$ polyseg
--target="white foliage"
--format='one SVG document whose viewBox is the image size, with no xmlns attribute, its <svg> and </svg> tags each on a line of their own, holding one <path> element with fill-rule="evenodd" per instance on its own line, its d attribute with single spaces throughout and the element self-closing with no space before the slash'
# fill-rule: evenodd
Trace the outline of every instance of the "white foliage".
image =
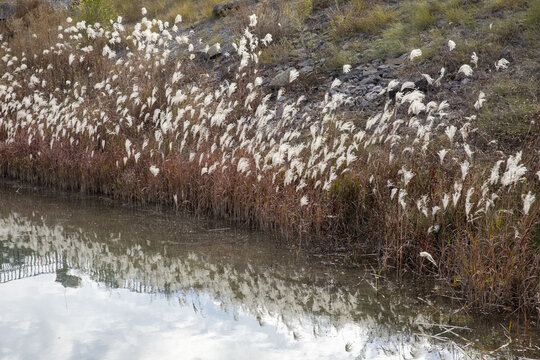
<svg viewBox="0 0 540 360">
<path fill-rule="evenodd" d="M 419 49 L 415 49 L 413 50 L 412 50 L 409 56 L 409 60 L 411 61 L 415 59 L 416 57 L 420 57 L 422 55 L 422 51 Z"/>
<path fill-rule="evenodd" d="M 160 170 L 159 168 L 153 165 L 151 166 L 150 166 L 149 170 L 155 178 L 158 174 L 159 174 Z"/>
<path fill-rule="evenodd" d="M 438 266 L 431 254 L 427 252 L 423 251 L 422 253 L 421 251 L 419 255 L 423 258 L 426 258 L 427 260 L 436 266 Z"/>
<path fill-rule="evenodd" d="M 458 73 L 462 73 L 466 76 L 468 77 L 472 76 L 473 72 L 472 68 L 468 65 L 466 63 L 459 68 Z"/>
</svg>

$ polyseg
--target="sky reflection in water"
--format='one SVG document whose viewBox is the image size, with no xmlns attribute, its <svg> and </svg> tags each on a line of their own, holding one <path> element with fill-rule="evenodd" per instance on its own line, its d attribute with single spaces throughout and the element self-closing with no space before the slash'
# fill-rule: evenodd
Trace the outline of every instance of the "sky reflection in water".
<svg viewBox="0 0 540 360">
<path fill-rule="evenodd" d="M 0 191 L 0 278 L 0 354 L 1 359 L 345 359 L 460 359 L 463 355 L 460 345 L 422 335 L 425 329 L 418 324 L 431 322 L 425 313 L 409 309 L 408 299 L 379 297 L 368 284 L 359 283 L 359 275 L 332 271 L 291 257 L 289 253 L 269 246 L 258 234 L 236 230 L 208 231 L 223 225 L 197 220 L 170 220 L 165 216 L 109 207 L 88 201 L 64 201 Z"/>
</svg>

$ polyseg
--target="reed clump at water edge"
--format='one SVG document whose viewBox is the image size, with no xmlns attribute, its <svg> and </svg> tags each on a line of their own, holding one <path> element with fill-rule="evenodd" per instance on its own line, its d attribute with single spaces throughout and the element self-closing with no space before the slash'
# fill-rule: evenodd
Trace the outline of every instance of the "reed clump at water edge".
<svg viewBox="0 0 540 360">
<path fill-rule="evenodd" d="M 287 97 L 283 89 L 273 95 L 267 94 L 258 71 L 258 52 L 273 41 L 270 34 L 258 37 L 252 30 L 258 20 L 253 16 L 230 57 L 230 68 L 223 78 L 216 80 L 214 69 L 198 62 L 193 44 L 174 25 L 144 17 L 134 26 L 123 25 L 121 17 L 106 25 L 77 22 L 39 6 L 29 14 L 33 21 L 12 25 L 18 28 L 0 39 L 0 176 L 63 188 L 140 201 L 160 202 L 276 231 L 292 238 L 317 239 L 330 249 L 340 246 L 378 252 L 381 268 L 406 269 L 443 278 L 449 290 L 465 299 L 471 306 L 494 310 L 507 306 L 527 312 L 527 317 L 540 315 L 540 245 L 538 192 L 540 180 L 539 153 L 536 142 L 523 144 L 523 150 L 512 154 L 499 149 L 487 152 L 475 142 L 475 111 L 482 107 L 486 96 L 480 91 L 477 102 L 464 110 L 470 114 L 457 122 L 446 115 L 455 109 L 444 99 L 435 99 L 415 88 L 414 83 L 391 81 L 380 96 L 392 93 L 383 109 L 360 126 L 339 111 L 348 100 L 342 93 L 327 94 L 322 102 L 306 104 L 305 97 Z M 460 76 L 474 77 L 475 68 L 483 61 L 474 53 L 470 62 L 459 69 Z M 439 86 L 448 75 L 443 68 L 440 77 L 425 75 L 431 86 Z M 509 64 L 502 58 L 492 70 L 503 71 Z M 411 51 L 410 62 L 422 53 L 418 50 Z M 294 82 L 299 73 L 291 71 L 289 81 Z M 531 131 L 539 131 L 538 124 L 531 123 Z M 331 87 L 340 86 L 337 78 Z"/>
</svg>

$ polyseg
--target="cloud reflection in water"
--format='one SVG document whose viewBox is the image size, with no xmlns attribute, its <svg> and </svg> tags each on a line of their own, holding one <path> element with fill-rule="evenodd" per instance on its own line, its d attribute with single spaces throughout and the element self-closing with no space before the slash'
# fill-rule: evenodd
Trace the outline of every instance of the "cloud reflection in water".
<svg viewBox="0 0 540 360">
<path fill-rule="evenodd" d="M 180 245 L 167 243 L 163 232 L 133 232 L 133 228 L 144 227 L 144 219 L 133 219 L 123 213 L 121 220 L 105 226 L 97 220 L 75 225 L 63 215 L 56 217 L 50 207 L 38 213 L 26 213 L 19 206 L 16 211 L 0 210 L 0 249 L 2 264 L 0 282 L 0 309 L 9 309 L 0 315 L 0 357 L 4 359 L 253 359 L 456 359 L 463 355 L 455 344 L 420 335 L 423 329 L 416 324 L 430 322 L 425 314 L 408 310 L 405 299 L 381 299 L 370 286 L 338 282 L 326 270 L 279 260 L 260 244 L 244 244 L 243 250 L 233 241 L 216 242 L 210 247 L 194 243 Z M 220 232 L 218 236 L 224 239 L 238 237 L 237 232 Z M 197 231 L 183 227 L 183 232 L 197 235 Z"/>
</svg>

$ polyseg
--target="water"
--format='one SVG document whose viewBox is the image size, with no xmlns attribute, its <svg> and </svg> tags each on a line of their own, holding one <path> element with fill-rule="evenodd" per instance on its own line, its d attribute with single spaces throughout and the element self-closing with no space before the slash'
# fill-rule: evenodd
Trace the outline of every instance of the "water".
<svg viewBox="0 0 540 360">
<path fill-rule="evenodd" d="M 51 194 L 4 184 L 0 191 L 0 359 L 384 359 L 448 359 L 479 358 L 508 342 L 498 322 L 470 320 L 466 315 L 460 327 L 447 327 L 445 319 L 447 308 L 426 304 L 427 300 L 411 295 L 397 295 L 398 288 L 388 284 L 376 291 L 374 277 L 365 271 L 330 265 L 333 259 L 326 257 L 307 258 L 276 244 L 275 240 L 260 233 L 231 228 L 226 224 L 154 210 L 130 208 L 95 198 Z M 508 346 L 496 353 L 503 358 L 519 354 L 534 355 L 534 337 L 528 336 L 524 342 L 530 350 Z"/>
</svg>

